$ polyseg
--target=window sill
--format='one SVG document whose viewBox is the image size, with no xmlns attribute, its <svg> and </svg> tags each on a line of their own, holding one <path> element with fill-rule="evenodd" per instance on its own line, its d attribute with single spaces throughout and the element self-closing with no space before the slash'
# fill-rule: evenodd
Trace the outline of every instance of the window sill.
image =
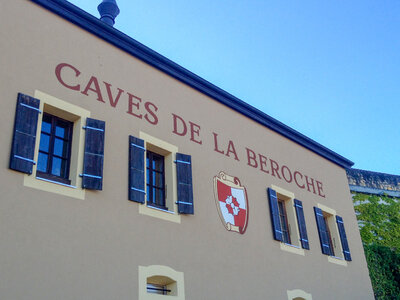
<svg viewBox="0 0 400 300">
<path fill-rule="evenodd" d="M 61 185 L 62 186 L 64 186 L 76 189 L 78 187 L 74 186 L 73 186 L 69 184 L 67 184 L 60 182 L 48 179 L 40 177 L 37 176 L 36 179 L 46 181 L 44 182 L 48 182 Z"/>
<path fill-rule="evenodd" d="M 50 180 L 32 175 L 25 175 L 23 184 L 24 186 L 40 190 L 65 196 L 82 200 L 86 199 L 85 198 L 85 189 L 79 188 L 77 186 L 64 184 L 59 182 Z"/>
<path fill-rule="evenodd" d="M 140 215 L 141 214 L 149 216 L 176 223 L 181 223 L 181 215 L 177 214 L 177 213 L 152 206 L 146 205 L 147 204 L 143 205 L 139 205 L 138 207 Z"/>
<path fill-rule="evenodd" d="M 173 214 L 175 214 L 175 212 L 171 211 L 167 210 L 169 209 L 165 207 L 166 208 L 159 207 L 151 204 L 147 204 L 147 207 L 153 209 L 168 213 Z"/>
<path fill-rule="evenodd" d="M 304 249 L 303 249 L 298 246 L 290 244 L 282 243 L 280 243 L 280 246 L 281 250 L 295 254 L 303 256 L 305 256 L 305 252 Z"/>
<path fill-rule="evenodd" d="M 328 256 L 328 262 L 339 265 L 347 267 L 347 261 L 341 258 L 333 256 Z"/>
</svg>

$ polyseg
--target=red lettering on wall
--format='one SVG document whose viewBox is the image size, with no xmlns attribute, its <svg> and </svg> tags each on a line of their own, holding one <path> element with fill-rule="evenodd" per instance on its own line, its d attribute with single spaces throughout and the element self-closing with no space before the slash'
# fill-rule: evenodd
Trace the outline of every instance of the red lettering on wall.
<svg viewBox="0 0 400 300">
<path fill-rule="evenodd" d="M 200 136 L 200 126 L 194 123 L 189 121 L 190 126 L 191 136 L 190 140 L 201 145 L 203 141 L 195 139 Z"/>
<path fill-rule="evenodd" d="M 257 160 L 256 159 L 256 155 L 254 151 L 246 147 L 247 157 L 247 164 L 252 167 L 257 168 L 258 166 Z"/>
<path fill-rule="evenodd" d="M 213 132 L 214 140 L 214 151 L 215 151 L 221 154 L 224 154 L 224 151 L 218 149 L 218 134 L 217 134 Z"/>
<path fill-rule="evenodd" d="M 136 109 L 134 110 L 139 110 L 140 108 L 140 104 L 142 101 L 142 99 L 128 92 L 127 91 L 128 97 L 128 109 L 127 113 L 136 117 L 140 119 L 142 119 L 142 114 L 135 114 L 133 111 L 135 107 Z"/>
<path fill-rule="evenodd" d="M 111 84 L 104 81 L 102 82 L 105 84 L 109 101 L 110 105 L 115 108 L 119 100 L 122 93 L 124 93 L 124 90 L 117 88 L 118 92 L 116 97 L 114 100 L 111 89 Z"/>
<path fill-rule="evenodd" d="M 286 182 L 291 183 L 293 179 L 293 177 L 290 169 L 285 165 L 281 168 L 282 175 Z M 286 173 L 285 171 L 286 169 Z"/>
<path fill-rule="evenodd" d="M 92 91 L 96 93 L 97 95 L 97 100 L 105 103 L 105 101 L 103 99 L 98 81 L 96 77 L 94 76 L 92 76 L 87 84 L 85 89 L 81 93 L 87 96 L 88 96 L 88 91 Z M 94 87 L 91 86 L 93 85 Z"/>
<path fill-rule="evenodd" d="M 314 183 L 314 179 L 313 178 L 309 178 L 306 174 L 305 176 L 306 179 L 307 189 L 310 193 L 311 192 L 310 187 L 311 185 L 313 189 L 313 193 L 316 194 Z"/>
<path fill-rule="evenodd" d="M 260 168 L 260 170 L 268 174 L 269 174 L 269 171 L 263 167 L 267 167 L 267 157 L 263 156 L 265 155 L 258 154 L 259 158 Z"/>
<path fill-rule="evenodd" d="M 316 180 L 318 192 L 318 195 L 324 198 L 326 197 L 323 193 L 323 191 L 322 182 L 321 182 L 317 180 Z"/>
<path fill-rule="evenodd" d="M 180 117 L 179 116 L 172 113 L 173 119 L 173 133 L 178 135 L 181 136 L 185 136 L 187 132 L 187 127 L 185 121 Z M 179 119 L 179 124 L 181 124 L 182 125 L 178 127 L 178 121 Z"/>
<path fill-rule="evenodd" d="M 144 106 L 147 112 L 144 117 L 150 124 L 155 125 L 158 123 L 158 118 L 156 114 L 155 113 L 158 109 L 158 107 L 154 104 L 150 102 L 145 102 Z M 149 113 L 151 117 L 150 119 L 149 117 Z"/>
<path fill-rule="evenodd" d="M 270 158 L 271 166 L 271 172 L 272 170 L 271 175 L 274 176 L 275 176 L 275 172 L 276 173 L 278 178 L 281 179 L 280 175 L 279 174 L 279 166 L 277 162 L 271 159 Z"/>
<path fill-rule="evenodd" d="M 235 160 L 239 161 L 235 148 L 234 144 L 230 139 L 228 146 L 227 153 L 226 151 L 226 156 L 230 157 L 230 153 L 233 153 L 234 155 Z"/>
<path fill-rule="evenodd" d="M 296 184 L 299 188 L 303 189 L 305 188 L 305 184 L 303 184 L 301 185 L 298 180 L 297 177 L 297 175 L 300 175 L 300 178 L 303 179 L 303 175 L 298 171 L 295 171 L 294 174 L 294 179 Z"/>
<path fill-rule="evenodd" d="M 75 76 L 78 77 L 81 73 L 80 71 L 71 65 L 66 63 L 61 63 L 57 65 L 55 69 L 55 74 L 59 82 L 64 86 L 70 89 L 78 91 L 80 90 L 80 86 L 79 84 L 73 85 L 69 85 L 65 83 L 61 76 L 61 70 L 66 67 L 71 69 L 75 72 Z"/>
</svg>

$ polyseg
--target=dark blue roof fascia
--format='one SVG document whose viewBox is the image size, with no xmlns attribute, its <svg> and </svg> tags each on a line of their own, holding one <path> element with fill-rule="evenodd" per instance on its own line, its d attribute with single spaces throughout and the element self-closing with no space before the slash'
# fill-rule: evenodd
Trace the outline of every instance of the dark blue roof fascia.
<svg viewBox="0 0 400 300">
<path fill-rule="evenodd" d="M 72 4 L 64 0 L 31 0 L 67 20 L 90 32 L 113 45 L 171 76 L 184 83 L 218 101 L 238 112 L 263 125 L 323 157 L 344 168 L 350 168 L 354 163 L 295 130 L 230 94 L 191 72 L 133 39 L 116 29 L 108 25 L 86 12 Z"/>
</svg>

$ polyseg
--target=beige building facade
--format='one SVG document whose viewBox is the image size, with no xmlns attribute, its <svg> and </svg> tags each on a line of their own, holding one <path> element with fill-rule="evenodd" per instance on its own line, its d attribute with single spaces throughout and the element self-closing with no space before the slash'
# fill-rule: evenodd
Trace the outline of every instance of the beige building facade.
<svg viewBox="0 0 400 300">
<path fill-rule="evenodd" d="M 195 300 L 222 299 L 374 299 L 345 171 L 353 163 L 212 85 L 90 15 L 63 0 L 14 0 L 0 3 L 1 102 L 0 121 L 1 126 L 0 267 L 0 299 L 34 299 L 191 299 Z"/>
</svg>

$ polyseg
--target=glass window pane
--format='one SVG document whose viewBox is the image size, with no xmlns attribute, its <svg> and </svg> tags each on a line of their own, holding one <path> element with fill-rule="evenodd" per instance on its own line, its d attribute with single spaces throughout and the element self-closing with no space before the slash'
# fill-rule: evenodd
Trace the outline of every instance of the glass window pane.
<svg viewBox="0 0 400 300">
<path fill-rule="evenodd" d="M 43 151 L 48 153 L 49 152 L 50 136 L 44 133 L 42 133 L 40 137 L 40 143 L 39 150 Z"/>
<path fill-rule="evenodd" d="M 56 133 L 55 131 L 56 136 L 63 138 L 67 138 L 64 136 L 66 135 L 66 131 L 65 128 L 61 127 L 57 125 L 56 128 Z"/>
<path fill-rule="evenodd" d="M 146 196 L 147 202 L 150 202 L 151 204 L 152 200 L 150 197 L 150 190 L 149 185 L 147 185 L 146 190 Z"/>
<path fill-rule="evenodd" d="M 152 199 L 153 197 L 152 202 L 157 204 L 158 203 L 157 200 L 156 195 L 157 197 L 157 192 L 156 188 L 152 188 Z"/>
<path fill-rule="evenodd" d="M 43 118 L 42 123 L 41 131 L 43 132 L 50 133 L 51 131 L 51 121 L 49 120 L 45 120 L 48 118 Z"/>
<path fill-rule="evenodd" d="M 164 158 L 163 157 L 155 156 L 154 158 L 153 165 L 153 169 L 161 172 L 163 171 Z"/>
<path fill-rule="evenodd" d="M 45 172 L 47 171 L 47 169 L 48 155 L 47 155 L 43 153 L 39 152 L 37 168 L 38 171 Z"/>
<path fill-rule="evenodd" d="M 157 203 L 162 206 L 165 206 L 164 195 L 163 190 L 161 189 L 157 189 L 156 196 L 157 194 L 156 198 L 157 196 Z"/>
<path fill-rule="evenodd" d="M 68 143 L 63 140 L 56 138 L 54 142 L 54 150 L 53 154 L 65 158 L 67 157 L 68 147 Z"/>
<path fill-rule="evenodd" d="M 61 170 L 62 160 L 59 158 L 53 157 L 52 163 L 52 167 L 51 174 L 58 176 L 61 176 Z"/>
<path fill-rule="evenodd" d="M 163 188 L 164 184 L 163 183 L 163 174 L 161 173 L 154 172 L 153 174 L 155 180 L 154 185 L 159 188 Z"/>
</svg>

